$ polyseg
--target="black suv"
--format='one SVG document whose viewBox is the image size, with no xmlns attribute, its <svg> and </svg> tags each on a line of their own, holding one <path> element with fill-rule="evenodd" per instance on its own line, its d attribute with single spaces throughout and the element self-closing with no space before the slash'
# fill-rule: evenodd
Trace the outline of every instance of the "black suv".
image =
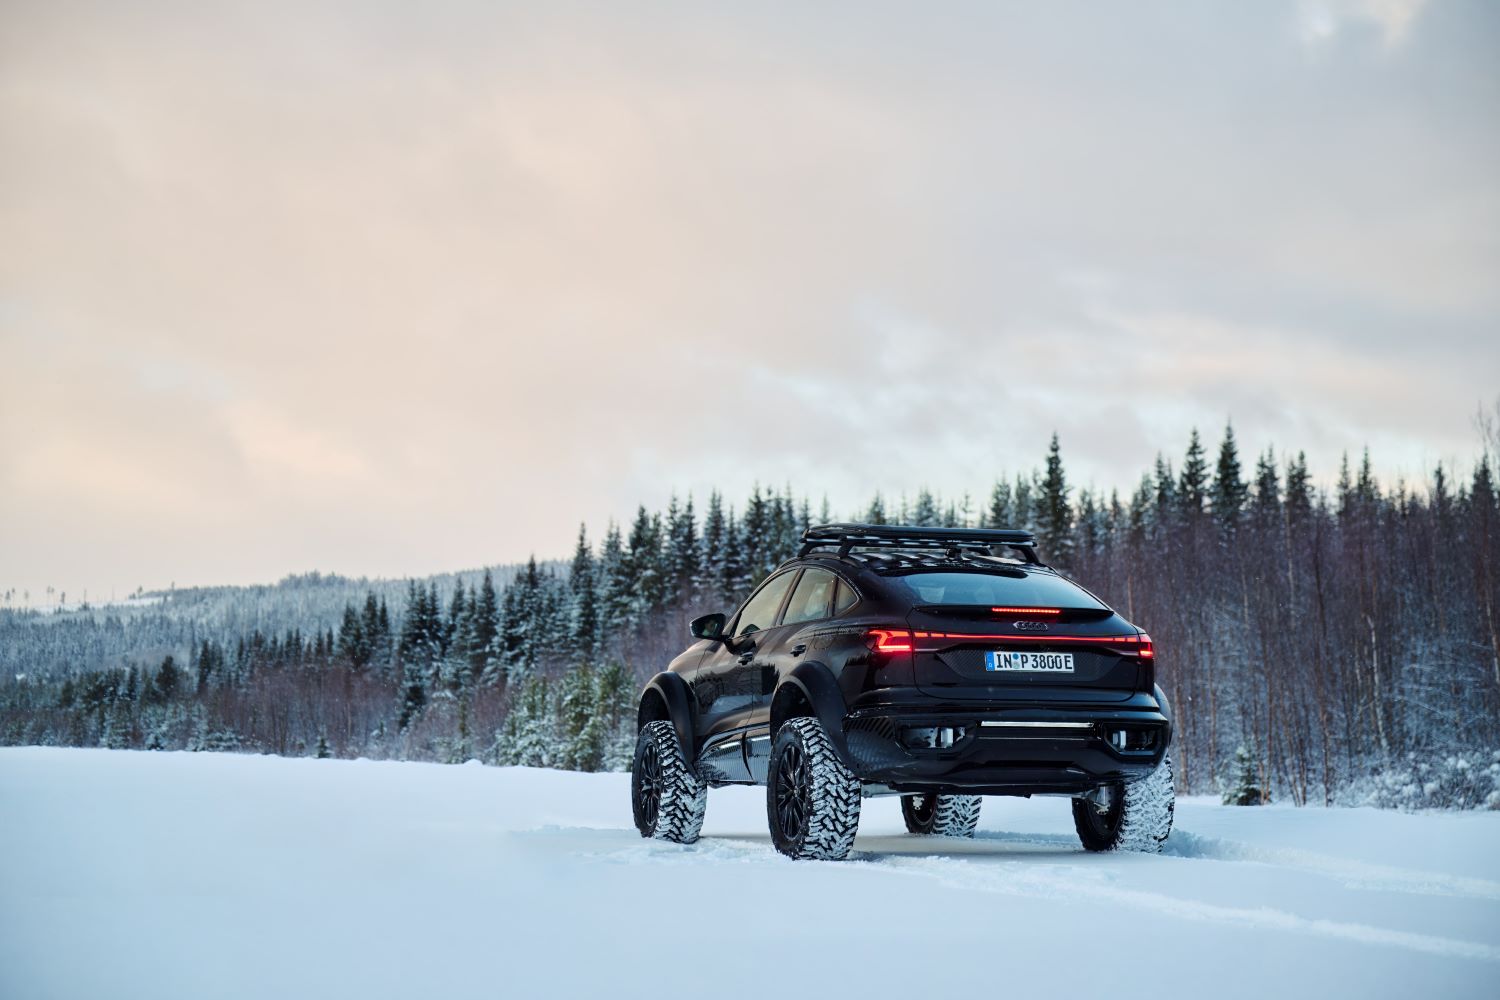
<svg viewBox="0 0 1500 1000">
<path fill-rule="evenodd" d="M 732 617 L 711 613 L 692 621 L 695 643 L 647 683 L 640 702 L 632 785 L 634 819 L 642 835 L 690 844 L 700 833 L 709 785 L 765 784 L 770 833 L 777 850 L 796 858 L 843 859 L 853 846 L 863 796 L 898 794 L 911 833 L 972 836 L 983 795 L 1068 795 L 1079 837 L 1087 850 L 1158 850 L 1170 831 L 1174 799 L 1170 757 L 1172 713 L 1154 678 L 1154 649 L 1150 637 L 1082 588 L 1040 563 L 1032 535 L 1024 531 L 834 524 L 807 529 L 799 554 L 772 573 Z"/>
</svg>

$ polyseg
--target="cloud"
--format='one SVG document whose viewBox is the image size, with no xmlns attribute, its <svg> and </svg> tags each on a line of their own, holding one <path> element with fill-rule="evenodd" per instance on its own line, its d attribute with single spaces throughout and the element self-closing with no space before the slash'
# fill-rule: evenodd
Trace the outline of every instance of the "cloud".
<svg viewBox="0 0 1500 1000">
<path fill-rule="evenodd" d="M 293 12 L 239 4 L 7 4 L 0 40 L 0 490 L 0 522 L 26 527 L 0 540 L 1 584 L 255 580 L 307 568 L 394 575 L 566 552 L 580 519 L 596 525 L 677 492 L 790 483 L 848 512 L 880 490 L 985 491 L 995 473 L 1032 467 L 1056 428 L 1076 479 L 1127 488 L 1159 449 L 1178 454 L 1193 423 L 1212 436 L 1232 416 L 1244 447 L 1307 447 L 1321 469 L 1369 441 L 1382 468 L 1419 473 L 1436 458 L 1470 453 L 1469 413 L 1493 393 L 1500 196 L 1491 17 L 1483 7 L 1442 4 L 1398 25 L 1401 59 L 1364 59 L 1356 46 L 1326 46 L 1315 60 L 1286 28 L 1306 7 L 1287 4 L 966 7 L 940 19 L 891 8 L 685 8 L 667 16 L 613 6 L 328 4 Z M 1388 30 L 1354 8 L 1330 7 L 1337 32 Z"/>
<path fill-rule="evenodd" d="M 1298 34 L 1303 43 L 1310 46 L 1320 46 L 1328 43 L 1346 31 L 1369 27 L 1378 31 L 1382 46 L 1387 50 L 1397 49 L 1406 41 L 1423 10 L 1428 4 L 1428 0 L 1303 0 L 1298 19 Z"/>
</svg>

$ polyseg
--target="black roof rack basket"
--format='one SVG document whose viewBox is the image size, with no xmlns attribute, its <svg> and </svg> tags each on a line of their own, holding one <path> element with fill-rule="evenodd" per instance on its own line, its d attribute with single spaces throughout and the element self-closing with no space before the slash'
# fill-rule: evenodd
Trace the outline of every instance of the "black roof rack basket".
<svg viewBox="0 0 1500 1000">
<path fill-rule="evenodd" d="M 957 528 L 852 523 L 835 523 L 811 526 L 803 532 L 800 556 L 805 556 L 818 547 L 837 546 L 842 557 L 855 548 L 892 549 L 935 549 L 953 552 L 990 552 L 997 548 L 1013 548 L 1027 563 L 1039 563 L 1034 534 L 1014 529 Z"/>
</svg>

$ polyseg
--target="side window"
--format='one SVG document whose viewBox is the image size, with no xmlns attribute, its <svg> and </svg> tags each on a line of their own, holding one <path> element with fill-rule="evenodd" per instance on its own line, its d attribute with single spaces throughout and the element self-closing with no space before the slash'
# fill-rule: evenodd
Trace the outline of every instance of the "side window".
<svg viewBox="0 0 1500 1000">
<path fill-rule="evenodd" d="M 823 619 L 829 616 L 829 611 L 837 581 L 836 577 L 828 571 L 816 568 L 809 568 L 804 571 L 793 593 L 782 623 L 787 624 Z"/>
<path fill-rule="evenodd" d="M 777 612 L 787 591 L 796 575 L 795 569 L 784 573 L 767 582 L 750 600 L 739 615 L 735 629 L 737 635 L 742 636 L 749 632 L 766 629 L 772 626 Z"/>
<path fill-rule="evenodd" d="M 848 613 L 859 602 L 859 596 L 846 582 L 839 580 L 834 601 L 833 616 L 838 617 Z"/>
</svg>

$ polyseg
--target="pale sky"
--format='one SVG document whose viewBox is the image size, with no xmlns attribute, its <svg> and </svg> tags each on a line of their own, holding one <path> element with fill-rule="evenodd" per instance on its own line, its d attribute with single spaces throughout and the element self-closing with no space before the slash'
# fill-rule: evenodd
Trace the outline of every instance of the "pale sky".
<svg viewBox="0 0 1500 1000">
<path fill-rule="evenodd" d="M 570 552 L 576 528 L 718 485 L 738 504 L 754 482 L 791 485 L 848 513 L 879 490 L 985 494 L 996 473 L 1033 467 L 1056 428 L 1074 481 L 1127 490 L 1160 449 L 1177 459 L 1194 424 L 1213 442 L 1232 418 L 1244 450 L 1302 448 L 1322 478 L 1368 443 L 1381 475 L 1419 479 L 1439 459 L 1467 465 L 1478 450 L 1471 416 L 1500 389 L 1500 4 L 1443 0 L 1039 4 L 103 3 L 0 2 L 0 588 L 92 590 L 265 581 L 308 569 L 392 577 Z"/>
</svg>

